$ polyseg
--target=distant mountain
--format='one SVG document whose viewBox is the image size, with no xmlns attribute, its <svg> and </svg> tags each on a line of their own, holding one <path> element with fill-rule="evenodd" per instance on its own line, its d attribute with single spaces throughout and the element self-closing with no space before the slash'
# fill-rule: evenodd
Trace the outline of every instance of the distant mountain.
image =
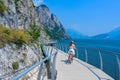
<svg viewBox="0 0 120 80">
<path fill-rule="evenodd" d="M 120 40 L 120 27 L 118 27 L 116 28 L 111 31 L 107 33 L 97 35 L 92 37 L 92 38 L 99 39 L 111 39 Z"/>
<path fill-rule="evenodd" d="M 112 40 L 113 39 L 120 39 L 120 27 L 118 27 L 112 30 L 112 31 L 108 33 Z"/>
<path fill-rule="evenodd" d="M 70 37 L 74 39 L 81 39 L 90 38 L 88 36 L 84 35 L 81 33 L 73 29 L 66 29 L 67 32 Z"/>
<path fill-rule="evenodd" d="M 99 39 L 109 39 L 109 35 L 106 33 L 102 34 L 100 34 L 92 37 L 92 38 Z"/>
</svg>

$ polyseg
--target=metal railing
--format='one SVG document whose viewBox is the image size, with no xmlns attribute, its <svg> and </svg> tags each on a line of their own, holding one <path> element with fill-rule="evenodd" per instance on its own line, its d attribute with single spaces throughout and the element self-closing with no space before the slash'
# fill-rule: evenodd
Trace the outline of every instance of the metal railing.
<svg viewBox="0 0 120 80">
<path fill-rule="evenodd" d="M 85 62 L 93 65 L 100 69 L 112 77 L 116 80 L 120 80 L 120 53 L 113 52 L 108 50 L 103 50 L 98 48 L 94 48 L 81 46 L 76 46 L 75 52 L 75 54 L 76 52 L 75 57 L 84 61 Z M 67 53 L 68 53 L 68 44 L 61 44 L 57 43 L 55 46 L 59 49 Z"/>
<path fill-rule="evenodd" d="M 48 55 L 47 56 L 39 62 L 36 63 L 32 66 L 26 69 L 22 72 L 15 76 L 10 79 L 11 80 L 17 80 L 23 77 L 28 73 L 37 67 L 39 67 L 40 65 L 39 71 L 37 75 L 37 80 L 41 80 L 42 74 L 43 65 L 45 62 L 46 61 L 50 61 L 51 73 L 52 74 L 48 74 L 52 77 L 50 77 L 51 80 L 55 80 L 56 72 L 55 64 L 56 62 L 56 56 L 58 52 L 59 51 L 55 48 L 48 46 L 43 46 L 44 53 Z M 48 76 L 49 75 L 47 75 L 47 76 Z M 43 80 L 43 79 L 42 78 L 42 80 Z"/>
</svg>

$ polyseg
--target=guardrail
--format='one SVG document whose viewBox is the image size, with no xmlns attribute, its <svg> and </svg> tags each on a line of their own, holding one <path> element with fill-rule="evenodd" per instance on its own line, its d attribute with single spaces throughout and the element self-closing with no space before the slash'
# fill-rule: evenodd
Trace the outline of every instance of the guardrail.
<svg viewBox="0 0 120 80">
<path fill-rule="evenodd" d="M 100 69 L 112 77 L 116 80 L 120 80 L 120 53 L 112 52 L 113 51 L 104 50 L 97 48 L 93 48 L 81 46 L 76 46 L 76 48 L 75 53 L 76 51 L 75 57 L 84 61 L 85 62 L 93 65 Z M 68 53 L 68 44 L 61 44 L 57 43 L 55 46 L 59 49 L 67 53 Z"/>
<path fill-rule="evenodd" d="M 41 77 L 42 71 L 43 63 L 48 60 L 49 61 L 52 68 L 51 69 L 51 74 L 49 74 L 47 75 L 51 77 L 48 77 L 48 79 L 55 80 L 56 72 L 55 66 L 56 60 L 56 56 L 58 52 L 59 51 L 55 48 L 48 46 L 43 46 L 43 51 L 44 49 L 45 54 L 47 54 L 47 57 L 46 57 L 42 60 L 41 61 L 36 63 L 32 66 L 26 69 L 22 72 L 15 76 L 10 79 L 11 80 L 17 80 L 21 78 L 31 71 L 37 67 L 41 66 L 40 67 L 37 77 L 37 80 L 41 80 L 42 75 Z"/>
</svg>

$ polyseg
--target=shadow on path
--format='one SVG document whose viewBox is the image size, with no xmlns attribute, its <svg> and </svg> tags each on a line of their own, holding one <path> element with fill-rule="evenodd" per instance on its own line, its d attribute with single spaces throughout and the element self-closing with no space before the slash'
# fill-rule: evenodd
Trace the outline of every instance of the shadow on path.
<svg viewBox="0 0 120 80">
<path fill-rule="evenodd" d="M 66 60 L 61 60 L 61 62 L 64 62 L 66 64 L 70 64 L 70 62 L 67 58 Z"/>
</svg>

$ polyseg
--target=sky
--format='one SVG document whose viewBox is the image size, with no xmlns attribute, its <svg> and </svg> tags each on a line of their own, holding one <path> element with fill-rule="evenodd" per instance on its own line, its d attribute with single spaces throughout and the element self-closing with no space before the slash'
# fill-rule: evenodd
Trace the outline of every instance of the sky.
<svg viewBox="0 0 120 80">
<path fill-rule="evenodd" d="M 80 33 L 91 36 L 96 35 L 101 33 L 105 33 L 110 31 L 117 27 L 120 27 L 120 0 L 32 0 L 34 1 L 38 1 L 36 5 L 40 5 L 38 4 L 42 3 L 46 4 L 49 7 L 50 11 L 56 15 L 65 28 L 66 29 L 73 29 L 80 32 Z"/>
</svg>

